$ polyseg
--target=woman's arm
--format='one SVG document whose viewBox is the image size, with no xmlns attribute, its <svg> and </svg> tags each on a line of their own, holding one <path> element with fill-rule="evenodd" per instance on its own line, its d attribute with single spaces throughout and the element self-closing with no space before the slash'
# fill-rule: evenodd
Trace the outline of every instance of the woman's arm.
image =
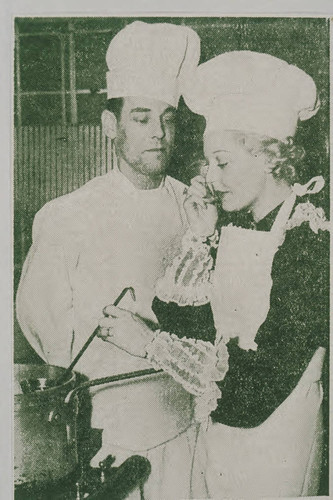
<svg viewBox="0 0 333 500">
<path fill-rule="evenodd" d="M 103 310 L 105 316 L 99 322 L 101 330 L 98 336 L 134 356 L 146 358 L 155 369 L 164 371 L 170 375 L 188 391 L 199 399 L 196 414 L 196 420 L 204 420 L 217 405 L 217 400 L 221 395 L 215 381 L 223 379 L 228 368 L 228 354 L 226 346 L 222 343 L 217 347 L 210 342 L 186 337 L 180 338 L 174 334 L 159 330 L 154 332 L 147 326 L 143 320 L 129 311 L 110 305 Z"/>
</svg>

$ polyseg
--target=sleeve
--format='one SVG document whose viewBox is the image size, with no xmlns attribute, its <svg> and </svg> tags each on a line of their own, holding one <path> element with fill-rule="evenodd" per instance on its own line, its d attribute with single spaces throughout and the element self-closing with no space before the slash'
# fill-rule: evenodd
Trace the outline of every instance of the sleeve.
<svg viewBox="0 0 333 500">
<path fill-rule="evenodd" d="M 231 426 L 244 427 L 253 427 L 261 424 L 288 396 L 296 386 L 302 374 L 319 346 L 327 347 L 329 330 L 329 235 L 326 231 L 316 235 L 309 230 L 305 235 L 304 228 L 297 228 L 290 232 L 274 260 L 272 273 L 273 283 L 271 294 L 271 308 L 265 321 L 261 326 L 256 337 L 257 351 L 246 351 L 239 348 L 235 338 L 228 343 L 229 357 L 229 370 L 223 382 L 219 383 L 223 396 L 217 409 L 212 415 L 212 419 Z"/>
<path fill-rule="evenodd" d="M 18 289 L 16 301 L 16 311 L 18 320 L 23 333 L 33 348 L 47 363 L 59 366 L 69 366 L 71 358 L 71 348 L 73 337 L 73 322 L 72 289 L 69 277 L 68 261 L 66 257 L 65 245 L 61 236 L 63 229 L 56 218 L 52 216 L 47 206 L 36 215 L 33 226 L 33 242 L 24 264 Z"/>
<path fill-rule="evenodd" d="M 211 250 L 216 248 L 218 240 L 218 235 L 217 230 L 213 236 L 206 239 L 198 238 L 189 228 L 183 238 L 180 252 L 174 259 L 171 265 L 167 268 L 164 276 L 156 283 L 156 296 L 161 300 L 165 302 L 174 302 L 181 306 L 198 306 L 208 303 L 210 299 L 210 277 L 214 262 Z"/>
<path fill-rule="evenodd" d="M 158 281 L 156 288 L 156 296 L 153 302 L 153 310 L 157 317 L 161 327 L 173 332 L 158 331 L 152 343 L 147 346 L 147 358 L 156 369 L 162 369 L 170 375 L 188 391 L 196 397 L 195 412 L 195 420 L 200 421 L 205 420 L 217 406 L 217 399 L 221 398 L 221 393 L 216 384 L 216 380 L 222 380 L 228 368 L 228 354 L 226 346 L 221 342 L 218 347 L 213 344 L 215 337 L 215 329 L 211 309 L 209 305 L 210 295 L 210 276 L 214 262 L 213 253 L 217 245 L 218 237 L 217 231 L 212 237 L 205 239 L 199 238 L 189 229 L 183 237 L 181 250 L 167 270 L 163 278 Z M 192 339 L 183 335 L 187 332 L 191 332 Z"/>
<path fill-rule="evenodd" d="M 155 369 L 162 369 L 170 375 L 190 393 L 197 397 L 195 413 L 195 417 L 197 421 L 205 420 L 209 415 L 217 406 L 217 399 L 221 398 L 221 393 L 215 382 L 223 380 L 228 369 L 228 352 L 226 346 L 221 341 L 219 346 L 215 346 L 209 342 L 184 337 L 180 339 L 176 335 L 165 332 L 157 331 L 153 340 L 147 347 L 147 359 Z"/>
</svg>

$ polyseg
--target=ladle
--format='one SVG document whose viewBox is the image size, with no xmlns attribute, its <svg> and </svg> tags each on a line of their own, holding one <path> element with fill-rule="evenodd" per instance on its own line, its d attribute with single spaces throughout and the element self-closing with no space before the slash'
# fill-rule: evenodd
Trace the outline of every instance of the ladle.
<svg viewBox="0 0 333 500">
<path fill-rule="evenodd" d="M 99 325 L 93 332 L 88 339 L 66 370 L 63 373 L 61 377 L 57 381 L 56 385 L 60 385 L 67 377 L 77 363 L 88 347 L 92 341 L 100 331 Z M 135 302 L 136 298 L 135 293 L 133 287 L 125 287 L 116 299 L 112 305 L 117 306 L 123 298 L 127 292 L 130 292 L 132 297 Z"/>
</svg>

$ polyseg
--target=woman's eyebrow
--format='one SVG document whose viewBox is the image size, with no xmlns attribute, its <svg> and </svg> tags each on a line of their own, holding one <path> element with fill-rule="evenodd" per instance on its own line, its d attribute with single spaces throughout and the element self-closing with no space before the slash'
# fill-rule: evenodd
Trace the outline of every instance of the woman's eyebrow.
<svg viewBox="0 0 333 500">
<path fill-rule="evenodd" d="M 219 149 L 214 151 L 213 150 L 213 154 L 219 153 L 221 152 L 225 152 L 230 153 L 230 150 L 223 149 Z"/>
</svg>

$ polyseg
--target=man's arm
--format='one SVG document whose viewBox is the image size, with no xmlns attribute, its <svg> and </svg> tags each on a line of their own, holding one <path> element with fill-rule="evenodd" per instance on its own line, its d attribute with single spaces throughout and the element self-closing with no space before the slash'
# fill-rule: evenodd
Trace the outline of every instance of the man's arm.
<svg viewBox="0 0 333 500">
<path fill-rule="evenodd" d="M 63 229 L 47 206 L 36 215 L 33 227 L 33 242 L 23 267 L 17 294 L 16 311 L 20 326 L 27 340 L 36 351 L 47 363 L 60 366 L 68 366 L 71 358 L 71 347 L 73 339 L 73 322 L 72 291 L 69 278 L 69 273 L 64 244 L 62 240 Z"/>
</svg>

